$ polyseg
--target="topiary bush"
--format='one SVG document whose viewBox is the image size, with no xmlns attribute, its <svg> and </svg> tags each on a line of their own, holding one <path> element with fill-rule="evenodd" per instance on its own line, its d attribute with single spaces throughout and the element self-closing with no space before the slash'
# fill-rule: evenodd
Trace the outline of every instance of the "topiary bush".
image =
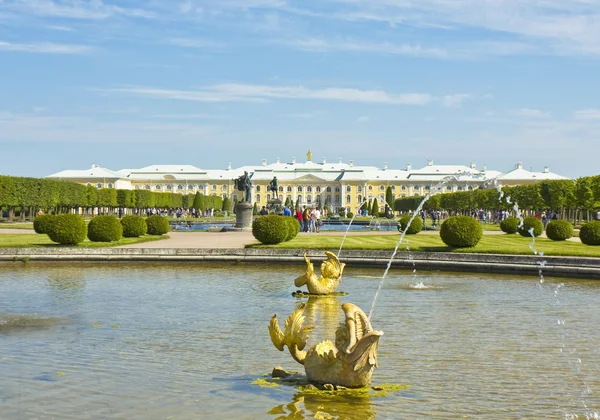
<svg viewBox="0 0 600 420">
<path fill-rule="evenodd" d="M 148 227 L 145 220 L 141 216 L 135 215 L 127 215 L 122 218 L 120 222 L 122 226 L 123 230 L 123 237 L 127 238 L 144 236 L 148 232 Z"/>
<path fill-rule="evenodd" d="M 511 234 L 516 234 L 518 231 L 518 226 L 520 222 L 519 218 L 513 217 L 508 217 L 500 222 L 500 228 L 504 233 Z"/>
<path fill-rule="evenodd" d="M 548 238 L 554 241 L 563 241 L 572 237 L 574 233 L 573 225 L 569 222 L 565 220 L 554 220 L 547 224 L 546 229 L 546 233 Z"/>
<path fill-rule="evenodd" d="M 417 215 L 412 222 L 408 228 L 405 234 L 417 234 L 422 230 L 423 226 L 423 222 L 421 218 Z M 409 221 L 412 216 L 408 215 L 399 219 L 399 230 L 405 231 Z"/>
<path fill-rule="evenodd" d="M 72 214 L 62 214 L 54 216 L 49 226 L 47 233 L 50 239 L 55 243 L 73 245 L 82 242 L 86 238 L 87 230 L 87 226 L 83 218 L 78 215 Z"/>
<path fill-rule="evenodd" d="M 160 236 L 170 231 L 170 225 L 168 219 L 162 216 L 158 215 L 153 215 L 146 218 L 147 230 L 147 235 L 155 235 Z"/>
<path fill-rule="evenodd" d="M 600 245 L 600 221 L 592 221 L 585 224 L 581 227 L 579 235 L 581 242 L 587 245 Z"/>
<path fill-rule="evenodd" d="M 350 211 L 346 213 L 346 217 L 350 219 L 352 219 L 354 217 L 354 213 L 351 211 Z"/>
<path fill-rule="evenodd" d="M 88 229 L 87 236 L 90 241 L 95 242 L 112 242 L 120 240 L 123 234 L 123 228 L 119 220 L 115 216 L 107 215 L 101 215 L 92 218 L 88 225 Z"/>
<path fill-rule="evenodd" d="M 483 233 L 483 229 L 480 223 L 475 219 L 469 216 L 452 216 L 442 223 L 440 230 L 440 236 L 443 242 L 448 246 L 461 248 L 464 247 L 474 247 L 481 240 Z"/>
<path fill-rule="evenodd" d="M 36 217 L 33 222 L 33 226 L 36 233 L 41 234 L 47 234 L 55 216 L 51 214 L 43 214 Z"/>
<path fill-rule="evenodd" d="M 530 229 L 533 229 L 533 235 L 536 237 L 540 236 L 543 233 L 544 229 L 543 223 L 538 219 L 534 217 L 528 217 L 523 220 L 523 225 L 519 228 L 518 233 L 522 236 L 527 237 L 531 237 Z"/>
<path fill-rule="evenodd" d="M 284 217 L 285 221 L 287 225 L 288 233 L 286 237 L 285 241 L 288 241 L 296 237 L 300 230 L 300 227 L 298 222 L 297 219 L 290 217 Z"/>
<path fill-rule="evenodd" d="M 286 219 L 292 219 L 283 216 L 275 215 L 267 215 L 256 218 L 253 222 L 252 227 L 252 234 L 257 240 L 263 244 L 277 244 L 288 240 L 290 225 L 287 224 Z"/>
</svg>

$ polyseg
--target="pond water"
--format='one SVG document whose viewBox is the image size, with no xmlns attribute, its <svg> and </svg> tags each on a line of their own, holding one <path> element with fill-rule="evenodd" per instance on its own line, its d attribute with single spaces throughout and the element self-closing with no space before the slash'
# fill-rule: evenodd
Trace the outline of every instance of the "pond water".
<svg viewBox="0 0 600 420">
<path fill-rule="evenodd" d="M 394 220 L 385 220 L 373 221 L 369 223 L 353 223 L 350 227 L 349 231 L 398 231 L 397 223 Z M 235 227 L 233 223 L 187 223 L 171 223 L 171 229 L 174 231 L 205 231 L 211 228 Z M 348 230 L 348 222 L 333 222 L 325 221 L 320 227 L 320 230 L 325 231 L 344 231 Z"/>
<path fill-rule="evenodd" d="M 597 418 L 600 408 L 600 281 L 548 279 L 541 285 L 538 278 L 464 273 L 391 271 L 383 286 L 372 318 L 373 327 L 385 331 L 379 346 L 379 368 L 373 373 L 373 384 L 393 383 L 408 386 L 399 392 L 379 398 L 305 395 L 293 387 L 262 388 L 251 383 L 278 364 L 288 369 L 302 371 L 287 352 L 278 352 L 270 341 L 266 325 L 275 312 L 282 322 L 304 299 L 292 298 L 293 280 L 303 268 L 252 265 L 79 263 L 29 263 L 0 264 L 0 319 L 16 320 L 15 314 L 37 314 L 32 318 L 0 328 L 0 417 L 4 419 L 302 419 L 317 418 L 348 419 L 483 418 L 488 419 Z M 309 299 L 306 311 L 307 321 L 317 324 L 308 344 L 332 337 L 343 312 L 338 307 L 345 302 L 356 303 L 368 312 L 383 270 L 354 269 L 349 266 L 340 289 L 348 296 Z"/>
</svg>

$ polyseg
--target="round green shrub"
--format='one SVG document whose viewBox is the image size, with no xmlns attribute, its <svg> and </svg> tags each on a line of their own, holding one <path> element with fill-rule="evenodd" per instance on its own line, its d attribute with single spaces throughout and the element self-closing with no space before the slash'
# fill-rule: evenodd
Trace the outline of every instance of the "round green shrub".
<svg viewBox="0 0 600 420">
<path fill-rule="evenodd" d="M 543 223 L 538 219 L 534 217 L 528 217 L 524 218 L 522 226 L 519 228 L 518 233 L 522 236 L 527 237 L 531 237 L 530 229 L 533 229 L 533 235 L 536 237 L 540 236 L 543 233 L 544 229 Z"/>
<path fill-rule="evenodd" d="M 146 218 L 147 230 L 147 235 L 155 235 L 160 236 L 170 231 L 170 225 L 168 219 L 162 216 L 158 215 L 153 215 Z"/>
<path fill-rule="evenodd" d="M 585 224 L 581 227 L 579 235 L 581 242 L 587 245 L 600 245 L 600 221 L 592 221 Z"/>
<path fill-rule="evenodd" d="M 423 226 L 423 222 L 421 218 L 417 215 L 416 215 L 405 234 L 417 234 L 422 230 Z M 408 215 L 399 219 L 400 230 L 405 231 L 407 227 L 409 221 L 412 216 Z"/>
<path fill-rule="evenodd" d="M 36 233 L 41 234 L 47 234 L 53 221 L 55 216 L 51 214 L 43 214 L 36 217 L 33 222 L 33 226 Z"/>
<path fill-rule="evenodd" d="M 569 222 L 565 220 L 554 220 L 547 224 L 546 229 L 546 233 L 548 238 L 554 241 L 563 241 L 572 237 L 574 233 L 573 225 Z"/>
<path fill-rule="evenodd" d="M 287 225 L 288 233 L 286 237 L 285 241 L 288 241 L 296 237 L 300 230 L 300 227 L 298 222 L 297 219 L 290 217 L 283 217 L 285 218 L 285 222 Z"/>
<path fill-rule="evenodd" d="M 78 215 L 72 214 L 62 214 L 54 216 L 47 232 L 50 239 L 54 242 L 61 244 L 67 244 L 72 245 L 80 243 L 86 238 L 87 230 L 87 226 L 83 218 Z"/>
<path fill-rule="evenodd" d="M 120 222 L 123 228 L 123 237 L 127 238 L 144 236 L 148 232 L 148 227 L 145 221 L 141 216 L 135 215 L 127 215 L 122 218 Z"/>
<path fill-rule="evenodd" d="M 101 215 L 92 218 L 88 225 L 88 229 L 87 236 L 90 241 L 95 242 L 112 242 L 120 240 L 122 238 L 123 228 L 120 222 L 115 216 L 107 215 Z"/>
<path fill-rule="evenodd" d="M 350 219 L 352 219 L 354 217 L 354 213 L 351 211 L 347 212 L 346 213 L 346 217 Z"/>
<path fill-rule="evenodd" d="M 289 233 L 289 226 L 286 222 L 287 217 L 276 215 L 268 215 L 264 216 L 258 217 L 253 221 L 252 228 L 252 234 L 257 240 L 263 244 L 277 244 L 287 240 Z"/>
<path fill-rule="evenodd" d="M 461 248 L 464 247 L 474 247 L 481 240 L 483 233 L 483 229 L 480 223 L 475 219 L 469 216 L 452 216 L 442 223 L 440 230 L 440 236 L 443 242 L 448 246 Z"/>
<path fill-rule="evenodd" d="M 511 234 L 516 234 L 518 231 L 518 226 L 520 222 L 519 218 L 513 217 L 508 217 L 500 222 L 500 228 L 504 233 Z"/>
</svg>

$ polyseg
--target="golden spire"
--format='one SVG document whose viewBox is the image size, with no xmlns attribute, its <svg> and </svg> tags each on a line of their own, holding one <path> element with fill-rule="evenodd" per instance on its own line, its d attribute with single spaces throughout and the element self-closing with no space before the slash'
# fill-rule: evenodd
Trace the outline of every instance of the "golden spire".
<svg viewBox="0 0 600 420">
<path fill-rule="evenodd" d="M 309 148 L 307 155 L 307 161 L 312 161 L 312 154 Z"/>
</svg>

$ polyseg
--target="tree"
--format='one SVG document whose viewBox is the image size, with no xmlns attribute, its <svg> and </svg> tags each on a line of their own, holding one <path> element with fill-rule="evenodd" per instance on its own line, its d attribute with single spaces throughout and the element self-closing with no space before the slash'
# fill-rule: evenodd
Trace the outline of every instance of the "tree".
<svg viewBox="0 0 600 420">
<path fill-rule="evenodd" d="M 388 186 L 386 190 L 386 202 L 391 209 L 395 208 L 394 207 L 394 202 L 393 197 L 392 190 L 391 186 Z"/>
<path fill-rule="evenodd" d="M 376 217 L 379 216 L 378 200 L 377 199 L 373 199 L 370 215 L 371 214 Z"/>
<path fill-rule="evenodd" d="M 231 202 L 228 196 L 223 199 L 222 208 L 222 210 L 227 212 L 231 212 Z"/>
</svg>

